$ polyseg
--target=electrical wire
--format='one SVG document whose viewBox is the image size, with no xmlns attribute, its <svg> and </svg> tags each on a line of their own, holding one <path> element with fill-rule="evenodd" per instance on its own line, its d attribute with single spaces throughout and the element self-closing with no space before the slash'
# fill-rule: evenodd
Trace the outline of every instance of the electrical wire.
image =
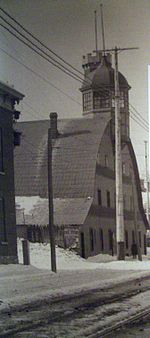
<svg viewBox="0 0 150 338">
<path fill-rule="evenodd" d="M 140 116 L 143 122 L 144 120 L 147 125 L 148 123 L 148 121 L 141 115 L 143 114 L 140 114 L 134 106 L 130 103 L 129 102 L 129 107 L 130 105 L 132 109 L 133 107 L 133 109 L 138 115 L 139 116 Z"/>
<path fill-rule="evenodd" d="M 143 124 L 141 121 L 140 119 L 139 121 L 138 115 L 134 114 L 131 110 L 130 112 L 130 115 L 135 118 L 136 118 L 138 122 L 144 129 L 149 130 L 149 129 L 148 125 Z"/>
<path fill-rule="evenodd" d="M 57 68 L 59 64 L 59 66 L 64 68 L 66 72 L 67 69 L 67 76 L 68 74 L 69 76 L 68 71 L 72 73 L 73 76 L 78 77 L 78 79 L 82 80 L 82 84 L 83 82 L 83 78 L 79 77 L 78 75 L 73 73 L 68 69 L 53 58 L 48 54 L 45 52 L 34 43 L 30 40 L 23 34 L 21 33 L 12 25 L 5 19 L 1 16 L 0 16 L 2 20 L 6 23 L 12 28 L 25 39 L 33 45 L 39 50 L 54 61 L 57 62 Z M 52 52 L 52 50 L 50 49 L 45 45 L 38 39 L 26 29 L 16 20 L 12 17 L 5 11 L 1 8 L 0 9 L 23 29 L 28 34 L 37 41 L 48 50 Z M 67 64 L 71 67 L 77 72 L 83 76 L 83 73 L 82 73 L 59 56 L 55 53 L 52 54 L 55 54 Z M 12 32 L 5 26 L 1 24 L 0 24 L 1 26 L 12 34 L 22 42 L 25 43 L 22 39 L 17 36 Z M 99 90 L 106 96 L 106 92 L 108 96 L 108 94 L 107 90 L 104 89 L 104 87 L 100 86 Z M 91 79 L 89 79 L 86 75 L 86 80 L 84 77 L 84 83 L 91 84 Z M 26 44 L 30 49 L 31 47 L 26 42 Z M 35 49 L 34 52 L 36 52 Z M 52 64 L 54 65 L 53 62 Z M 63 71 L 62 68 L 61 70 Z M 41 57 L 41 54 L 40 55 Z M 71 74 L 70 75 L 71 77 Z"/>
<path fill-rule="evenodd" d="M 7 51 L 0 47 L 0 50 L 8 56 L 14 60 L 19 64 L 23 66 L 26 69 L 31 72 L 36 76 L 41 79 L 48 84 L 54 88 L 58 91 L 60 92 L 71 100 L 78 104 L 78 105 L 82 106 L 81 103 L 80 103 L 71 96 L 56 86 L 51 82 L 43 76 L 38 73 L 21 61 L 19 60 L 15 57 L 7 52 Z"/>
<path fill-rule="evenodd" d="M 44 59 L 55 67 L 59 69 L 69 76 L 76 80 L 77 81 L 83 83 L 83 80 L 81 80 L 77 77 L 71 74 L 71 72 L 69 72 L 61 68 L 62 67 L 52 61 L 47 57 L 40 52 L 38 51 L 28 43 L 18 36 L 7 27 L 1 23 L 0 22 L 0 26 L 4 28 L 6 30 L 12 35 L 15 37 L 24 44 L 28 47 L 33 51 Z"/>
<path fill-rule="evenodd" d="M 83 83 L 83 79 L 79 78 L 77 75 L 66 68 L 61 64 L 40 48 L 23 34 L 21 33 L 12 25 L 5 19 L 1 16 L 0 16 L 2 20 L 6 23 L 12 28 L 20 35 L 35 47 L 34 48 L 26 42 L 19 37 L 8 28 L 2 24 L 0 24 L 2 27 L 6 29 L 9 33 L 13 35 L 31 49 L 36 53 L 55 66 L 67 74 L 74 78 L 74 79 Z M 147 131 L 147 120 L 145 123 L 142 115 L 140 118 L 140 115 L 134 107 L 130 104 L 134 110 L 134 111 L 135 112 L 131 111 L 132 116 L 130 117 L 143 128 Z M 51 50 L 38 39 L 25 28 L 16 20 L 5 11 L 1 8 L 0 8 L 3 12 L 4 13 L 22 28 L 28 34 L 43 46 L 52 52 L 52 50 Z M 49 81 L 48 81 L 41 76 L 35 72 L 29 67 L 25 65 L 16 59 L 17 63 L 18 62 L 38 76 L 45 81 L 49 83 Z M 52 62 L 47 58 L 51 58 L 53 60 Z M 60 91 L 61 90 L 56 87 L 56 89 Z M 6 51 L 5 52 L 6 54 L 10 56 Z M 56 65 L 55 63 L 53 61 L 56 61 L 57 63 Z M 62 69 L 62 67 L 66 69 L 67 70 Z M 77 72 L 79 70 L 77 70 L 73 67 Z M 138 113 L 138 116 L 134 113 Z M 66 95 L 63 91 L 61 92 Z M 64 61 L 66 60 L 62 59 L 64 63 Z M 38 50 L 37 52 L 36 48 L 35 50 L 36 47 Z M 67 64 L 71 66 L 69 63 Z M 79 104 L 77 101 L 75 102 Z M 56 56 L 58 57 L 57 53 Z M 41 54 L 42 51 L 43 54 Z M 142 119 L 142 121 L 139 120 Z M 75 77 L 77 76 L 78 78 Z M 40 49 L 40 53 L 39 52 Z"/>
<path fill-rule="evenodd" d="M 61 57 L 55 52 L 47 46 L 40 40 L 36 37 L 30 32 L 22 25 L 7 12 L 1 7 L 0 6 L 0 10 L 13 21 L 21 28 L 30 36 L 34 39 L 50 52 L 63 62 L 71 68 L 82 75 L 83 76 L 85 75 L 77 69 L 68 62 Z"/>
</svg>

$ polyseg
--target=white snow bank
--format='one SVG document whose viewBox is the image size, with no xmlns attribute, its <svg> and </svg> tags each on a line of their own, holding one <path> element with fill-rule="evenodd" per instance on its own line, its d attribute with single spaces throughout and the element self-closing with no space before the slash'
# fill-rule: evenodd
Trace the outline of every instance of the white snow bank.
<svg viewBox="0 0 150 338">
<path fill-rule="evenodd" d="M 102 254 L 92 257 L 87 260 L 82 258 L 73 252 L 71 251 L 56 247 L 56 258 L 57 270 L 90 270 L 99 269 L 122 270 L 150 270 L 150 248 L 148 248 L 148 252 L 147 256 L 143 256 L 143 261 L 141 262 L 136 259 L 132 259 L 132 257 L 127 257 L 126 261 L 117 261 L 115 256 L 104 255 Z M 29 248 L 30 246 L 30 260 L 32 265 L 38 268 L 42 269 L 51 270 L 50 248 L 50 244 L 30 243 Z M 18 244 L 18 249 L 19 263 L 23 263 L 22 248 L 21 242 L 19 239 Z"/>
</svg>

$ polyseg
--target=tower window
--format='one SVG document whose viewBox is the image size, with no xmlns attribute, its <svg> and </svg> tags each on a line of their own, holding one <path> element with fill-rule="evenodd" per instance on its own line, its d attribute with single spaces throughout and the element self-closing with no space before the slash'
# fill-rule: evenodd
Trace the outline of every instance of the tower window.
<svg viewBox="0 0 150 338">
<path fill-rule="evenodd" d="M 83 94 L 83 111 L 86 111 L 91 110 L 92 106 L 92 94 L 90 91 Z"/>
<path fill-rule="evenodd" d="M 127 100 L 127 96 L 125 92 L 124 91 L 120 91 L 120 107 L 123 108 L 125 107 L 125 100 Z M 112 93 L 112 107 L 115 107 L 115 94 L 113 90 Z"/>
<path fill-rule="evenodd" d="M 94 93 L 94 109 L 105 108 L 110 107 L 110 102 L 109 98 L 104 98 L 99 95 L 99 93 Z"/>
</svg>

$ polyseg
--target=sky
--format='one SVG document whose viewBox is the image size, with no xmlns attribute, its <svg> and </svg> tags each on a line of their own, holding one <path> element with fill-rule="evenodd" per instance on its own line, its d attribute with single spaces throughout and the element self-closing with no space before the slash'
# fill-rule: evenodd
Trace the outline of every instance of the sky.
<svg viewBox="0 0 150 338">
<path fill-rule="evenodd" d="M 0 0 L 0 6 L 10 14 L 33 34 L 38 38 L 57 54 L 79 70 L 82 71 L 82 56 L 94 51 L 95 45 L 94 11 L 97 10 L 98 42 L 98 49 L 102 48 L 101 20 L 100 11 L 100 3 L 103 3 L 103 11 L 106 48 L 123 47 L 137 47 L 140 49 L 121 52 L 119 55 L 119 69 L 127 79 L 131 87 L 130 94 L 130 102 L 148 124 L 148 69 L 150 50 L 150 0 L 144 0 L 96 0 L 26 0 L 22 1 L 14 0 Z M 59 118 L 76 118 L 82 116 L 82 105 L 81 94 L 79 90 L 81 83 L 73 79 L 56 68 L 36 54 L 10 34 L 4 28 L 0 27 L 0 80 L 14 86 L 26 96 L 20 105 L 20 109 L 22 113 L 21 120 L 47 119 L 51 111 L 57 111 Z M 144 141 L 148 139 L 148 131 L 131 118 L 131 136 L 137 158 L 141 176 L 145 177 L 145 146 Z"/>
</svg>

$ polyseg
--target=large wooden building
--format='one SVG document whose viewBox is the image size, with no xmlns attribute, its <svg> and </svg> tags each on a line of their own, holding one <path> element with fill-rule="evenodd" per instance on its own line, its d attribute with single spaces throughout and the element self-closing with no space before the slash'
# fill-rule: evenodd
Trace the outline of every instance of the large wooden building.
<svg viewBox="0 0 150 338">
<path fill-rule="evenodd" d="M 15 110 L 15 104 L 22 100 L 23 96 L 22 94 L 6 84 L 0 82 L 0 263 L 18 263 L 17 252 L 17 246 L 16 225 L 15 202 L 14 179 L 14 146 L 18 145 L 20 133 L 15 129 L 14 124 L 19 117 L 19 112 Z"/>
<path fill-rule="evenodd" d="M 45 200 L 48 196 L 47 171 L 47 150 L 48 128 L 51 127 L 53 142 L 53 151 L 52 160 L 54 203 L 54 220 L 58 244 L 65 246 L 74 245 L 82 257 L 86 257 L 100 253 L 106 253 L 115 254 L 116 248 L 115 171 L 115 130 L 114 73 L 110 55 L 102 56 L 100 52 L 95 55 L 89 54 L 83 58 L 83 65 L 85 77 L 81 90 L 83 99 L 83 117 L 79 119 L 69 119 L 59 120 L 56 113 L 50 113 L 50 120 L 35 121 L 18 123 L 23 136 L 21 147 L 17 149 L 15 161 L 16 177 L 16 195 L 21 197 L 28 196 L 39 196 L 45 199 L 32 209 L 27 223 L 32 226 L 37 224 L 43 226 L 48 223 L 48 204 Z M 123 177 L 124 219 L 125 229 L 124 233 L 125 239 L 125 249 L 126 255 L 131 255 L 131 245 L 136 239 L 137 232 L 142 253 L 146 253 L 146 229 L 148 225 L 143 207 L 138 169 L 129 131 L 129 98 L 128 94 L 130 87 L 124 76 L 119 72 L 121 128 L 122 167 Z"/>
</svg>

